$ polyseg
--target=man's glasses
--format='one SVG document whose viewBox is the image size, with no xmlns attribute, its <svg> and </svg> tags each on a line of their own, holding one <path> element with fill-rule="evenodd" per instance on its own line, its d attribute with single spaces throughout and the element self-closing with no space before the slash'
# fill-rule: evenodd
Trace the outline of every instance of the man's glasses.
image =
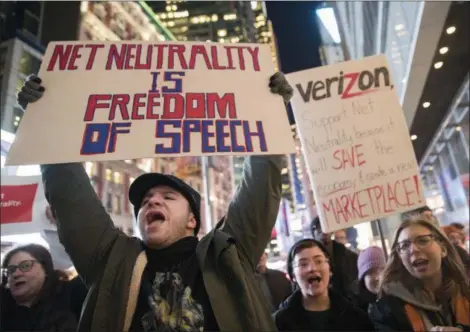
<svg viewBox="0 0 470 332">
<path fill-rule="evenodd" d="M 23 260 L 25 261 L 21 261 L 18 265 L 10 265 L 3 269 L 4 271 L 5 276 L 9 277 L 10 276 L 15 273 L 18 268 L 21 272 L 27 272 L 31 271 L 31 270 L 37 261 L 35 260 Z"/>
<path fill-rule="evenodd" d="M 397 243 L 395 249 L 396 249 L 398 253 L 402 254 L 407 253 L 410 251 L 412 244 L 413 244 L 420 249 L 424 249 L 430 245 L 435 241 L 435 238 L 433 234 L 426 234 L 428 235 L 423 235 L 415 237 L 413 240 L 405 240 Z"/>
</svg>

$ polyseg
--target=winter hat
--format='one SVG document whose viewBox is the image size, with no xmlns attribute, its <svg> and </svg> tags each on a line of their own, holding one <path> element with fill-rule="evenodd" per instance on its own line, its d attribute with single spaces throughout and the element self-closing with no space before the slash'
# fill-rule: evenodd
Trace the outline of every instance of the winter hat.
<svg viewBox="0 0 470 332">
<path fill-rule="evenodd" d="M 359 255 L 357 264 L 358 270 L 358 280 L 362 280 L 369 271 L 374 268 L 381 268 L 385 267 L 386 263 L 385 256 L 382 249 L 376 246 L 372 246 L 362 251 Z"/>
</svg>

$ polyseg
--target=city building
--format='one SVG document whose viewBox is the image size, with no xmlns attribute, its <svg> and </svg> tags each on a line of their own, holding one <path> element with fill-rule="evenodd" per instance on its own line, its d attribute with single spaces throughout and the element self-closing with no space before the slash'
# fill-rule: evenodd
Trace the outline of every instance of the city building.
<svg viewBox="0 0 470 332">
<path fill-rule="evenodd" d="M 392 72 L 395 89 L 401 102 L 415 152 L 421 171 L 427 203 L 443 225 L 453 222 L 459 222 L 468 226 L 469 205 L 468 186 L 469 163 L 468 152 L 469 145 L 468 130 L 468 79 L 469 75 L 468 52 L 470 3 L 466 2 L 398 2 L 379 1 L 375 2 L 335 2 L 331 4 L 337 15 L 341 37 L 341 43 L 346 59 L 354 59 L 381 53 L 385 54 Z M 392 238 L 394 230 L 400 221 L 399 215 L 381 221 L 388 241 Z"/>
<path fill-rule="evenodd" d="M 38 73 L 45 45 L 50 41 L 61 40 L 105 40 L 109 41 L 130 40 L 162 41 L 175 39 L 173 35 L 165 28 L 145 2 L 96 2 L 82 1 L 80 2 L 2 2 L 2 7 L 1 28 L 0 64 L 2 143 L 2 174 L 15 175 L 30 175 L 39 174 L 39 167 L 35 165 L 15 167 L 4 167 L 4 160 L 24 111 L 16 103 L 16 94 L 29 74 Z M 133 180 L 142 173 L 155 171 L 173 174 L 177 174 L 197 189 L 202 187 L 200 159 L 182 158 L 177 161 L 173 158 L 147 159 L 103 162 L 86 162 L 85 168 L 98 195 L 117 226 L 128 234 L 135 234 L 133 210 L 127 198 L 128 189 Z M 201 234 L 206 228 L 201 227 Z M 202 225 L 206 225 L 203 217 Z"/>
<path fill-rule="evenodd" d="M 200 1 L 167 1 L 163 2 L 149 2 L 149 4 L 156 13 L 162 24 L 172 31 L 178 41 L 211 41 L 223 43 L 229 43 L 246 42 L 252 40 L 250 37 L 254 34 L 252 30 L 246 29 L 246 25 L 242 21 L 239 14 L 240 6 L 237 1 L 214 1 L 210 2 Z"/>
</svg>

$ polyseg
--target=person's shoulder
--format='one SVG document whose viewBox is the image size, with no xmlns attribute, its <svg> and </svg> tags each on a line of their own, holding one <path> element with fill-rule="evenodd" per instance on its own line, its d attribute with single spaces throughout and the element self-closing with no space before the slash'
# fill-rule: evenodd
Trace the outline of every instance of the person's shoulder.
<svg viewBox="0 0 470 332">
<path fill-rule="evenodd" d="M 279 329 L 288 329 L 291 322 L 295 321 L 295 317 L 294 317 L 297 311 L 292 309 L 294 308 L 289 306 L 285 306 L 277 310 L 272 316 L 276 326 Z"/>
</svg>

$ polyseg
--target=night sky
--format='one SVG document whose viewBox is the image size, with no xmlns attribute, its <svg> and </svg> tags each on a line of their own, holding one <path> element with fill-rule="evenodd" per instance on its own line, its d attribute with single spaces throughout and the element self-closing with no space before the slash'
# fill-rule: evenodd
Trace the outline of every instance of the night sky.
<svg viewBox="0 0 470 332">
<path fill-rule="evenodd" d="M 315 10 L 324 4 L 322 2 L 304 1 L 266 1 L 266 5 L 268 17 L 272 22 L 275 35 L 278 47 L 280 65 L 280 69 L 285 73 L 289 73 L 311 68 L 321 66 L 321 60 L 319 50 L 321 43 L 320 33 L 316 23 L 316 15 Z M 289 104 L 288 113 L 290 123 L 294 124 L 294 119 Z"/>
</svg>

